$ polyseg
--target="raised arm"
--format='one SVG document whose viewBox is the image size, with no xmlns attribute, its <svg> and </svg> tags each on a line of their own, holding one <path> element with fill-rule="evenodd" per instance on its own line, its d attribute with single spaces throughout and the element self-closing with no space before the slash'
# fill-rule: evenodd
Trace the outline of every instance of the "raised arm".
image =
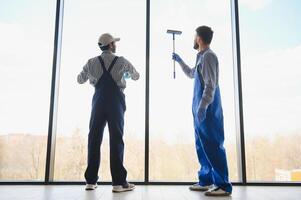
<svg viewBox="0 0 301 200">
<path fill-rule="evenodd" d="M 185 63 L 178 54 L 174 53 L 173 52 L 172 59 L 178 62 L 181 67 L 183 71 L 186 75 L 187 76 L 190 78 L 194 78 L 195 67 L 193 68 L 191 68 L 186 64 Z"/>
</svg>

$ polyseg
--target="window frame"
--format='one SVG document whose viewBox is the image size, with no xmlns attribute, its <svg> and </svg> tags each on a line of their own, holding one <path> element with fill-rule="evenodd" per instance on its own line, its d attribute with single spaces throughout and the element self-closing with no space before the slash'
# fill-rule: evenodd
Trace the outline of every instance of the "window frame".
<svg viewBox="0 0 301 200">
<path fill-rule="evenodd" d="M 48 133 L 46 159 L 45 177 L 44 181 L 0 181 L 0 185 L 42 185 L 46 184 L 57 185 L 81 185 L 86 183 L 82 181 L 53 181 L 54 175 L 54 161 L 55 153 L 56 131 L 57 122 L 58 100 L 59 81 L 60 71 L 60 62 L 62 42 L 63 21 L 64 7 L 64 0 L 56 0 L 54 45 L 53 54 L 52 73 L 49 112 Z M 235 93 L 235 116 L 236 124 L 237 152 L 239 176 L 239 181 L 232 184 L 237 185 L 278 186 L 301 186 L 301 182 L 251 182 L 247 181 L 246 168 L 245 141 L 244 130 L 243 104 L 242 87 L 241 63 L 240 46 L 239 15 L 238 0 L 231 0 L 232 39 L 233 59 L 233 69 Z M 145 132 L 144 173 L 144 182 L 134 182 L 135 184 L 142 185 L 185 185 L 192 184 L 192 182 L 159 182 L 149 181 L 149 121 L 150 77 L 150 0 L 146 0 L 146 22 L 145 31 L 146 35 L 145 64 Z M 112 182 L 98 182 L 102 185 L 110 185 Z"/>
</svg>

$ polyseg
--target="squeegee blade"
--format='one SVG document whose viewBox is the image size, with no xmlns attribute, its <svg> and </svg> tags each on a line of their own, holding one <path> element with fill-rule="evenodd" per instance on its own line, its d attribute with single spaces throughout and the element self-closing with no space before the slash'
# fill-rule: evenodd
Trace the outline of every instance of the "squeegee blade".
<svg viewBox="0 0 301 200">
<path fill-rule="evenodd" d="M 171 29 L 167 30 L 167 33 L 179 35 L 183 32 L 182 31 L 174 30 L 169 30 Z"/>
</svg>

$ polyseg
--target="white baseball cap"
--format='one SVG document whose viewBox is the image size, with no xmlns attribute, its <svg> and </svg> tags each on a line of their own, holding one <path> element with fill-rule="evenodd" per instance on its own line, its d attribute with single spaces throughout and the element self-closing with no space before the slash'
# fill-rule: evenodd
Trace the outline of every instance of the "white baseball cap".
<svg viewBox="0 0 301 200">
<path fill-rule="evenodd" d="M 98 40 L 98 43 L 100 47 L 106 46 L 113 42 L 120 41 L 120 38 L 114 38 L 111 34 L 107 33 L 105 33 L 101 35 Z"/>
</svg>

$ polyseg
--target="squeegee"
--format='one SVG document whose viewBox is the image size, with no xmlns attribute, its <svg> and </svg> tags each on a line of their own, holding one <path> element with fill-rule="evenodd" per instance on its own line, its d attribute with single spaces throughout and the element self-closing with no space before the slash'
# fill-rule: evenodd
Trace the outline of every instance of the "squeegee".
<svg viewBox="0 0 301 200">
<path fill-rule="evenodd" d="M 173 38 L 173 53 L 175 53 L 175 35 L 181 35 L 182 33 L 181 31 L 175 30 L 167 30 L 168 35 L 169 34 L 172 34 Z M 175 60 L 173 60 L 173 76 L 175 80 L 176 77 L 175 64 Z"/>
</svg>

